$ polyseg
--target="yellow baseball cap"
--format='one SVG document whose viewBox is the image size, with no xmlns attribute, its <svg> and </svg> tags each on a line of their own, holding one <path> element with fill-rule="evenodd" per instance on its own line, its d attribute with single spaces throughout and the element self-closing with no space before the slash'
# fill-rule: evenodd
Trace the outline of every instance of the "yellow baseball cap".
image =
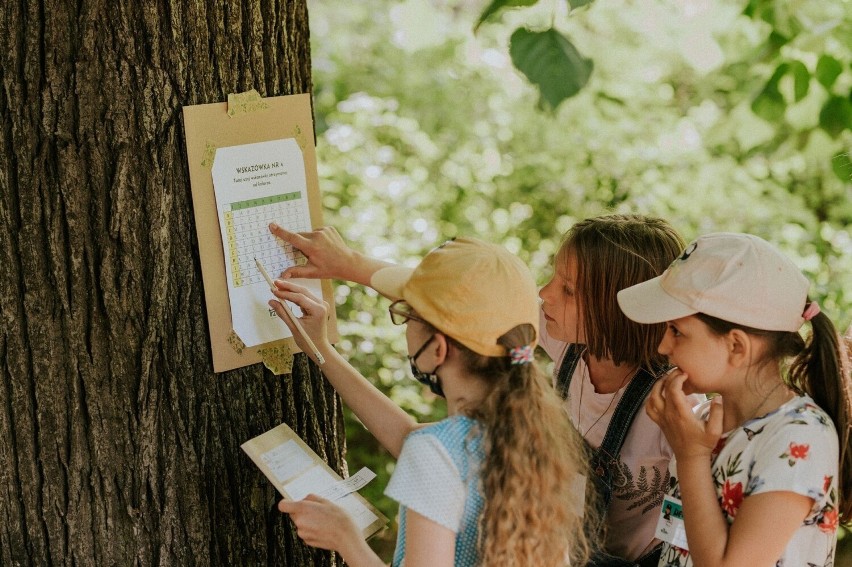
<svg viewBox="0 0 852 567">
<path fill-rule="evenodd" d="M 401 299 L 408 303 L 414 311 L 438 330 L 479 354 L 487 356 L 508 356 L 508 350 L 497 342 L 499 338 L 515 327 L 524 324 L 532 325 L 538 338 L 539 306 L 536 284 L 527 266 L 503 247 L 471 238 L 457 238 L 446 243 L 428 253 L 416 268 L 396 266 L 381 269 L 372 276 L 370 285 L 383 295 L 394 300 Z"/>
</svg>

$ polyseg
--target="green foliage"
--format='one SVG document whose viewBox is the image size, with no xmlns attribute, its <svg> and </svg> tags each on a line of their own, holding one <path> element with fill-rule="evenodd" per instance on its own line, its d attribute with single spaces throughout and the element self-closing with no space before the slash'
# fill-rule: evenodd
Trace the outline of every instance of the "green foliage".
<svg viewBox="0 0 852 567">
<path fill-rule="evenodd" d="M 513 33 L 510 40 L 510 52 L 513 63 L 529 80 L 539 88 L 543 105 L 551 109 L 555 108 L 565 99 L 573 96 L 579 92 L 588 81 L 594 64 L 582 56 L 566 37 L 552 28 L 542 32 L 535 32 L 520 28 Z"/>
<path fill-rule="evenodd" d="M 539 0 L 493 0 L 483 11 L 474 29 L 476 30 L 483 23 L 497 14 L 504 9 L 522 7 L 535 5 Z"/>
<path fill-rule="evenodd" d="M 537 86 L 540 92 L 540 105 L 547 109 L 555 109 L 565 100 L 576 95 L 588 81 L 593 69 L 593 62 L 582 55 L 567 36 L 551 26 L 544 31 L 532 31 L 523 26 L 515 29 L 511 36 L 509 50 L 514 66 L 527 77 L 532 84 Z M 538 4 L 538 0 L 494 0 L 483 11 L 474 29 L 478 30 L 481 24 L 507 8 L 528 7 Z M 567 5 L 569 12 L 589 4 L 594 0 L 568 0 Z"/>
<path fill-rule="evenodd" d="M 826 90 L 830 90 L 842 72 L 843 68 L 841 63 L 836 59 L 828 55 L 822 54 L 817 63 L 815 76 Z"/>
<path fill-rule="evenodd" d="M 435 245 L 455 235 L 470 235 L 501 243 L 520 255 L 544 284 L 562 233 L 580 218 L 612 211 L 651 214 L 667 218 L 688 238 L 711 231 L 750 231 L 778 244 L 801 267 L 812 283 L 811 294 L 843 330 L 852 323 L 852 130 L 840 99 L 848 102 L 852 80 L 849 2 L 782 3 L 765 0 L 688 2 L 613 0 L 593 3 L 573 17 L 566 2 L 555 26 L 552 4 L 498 11 L 473 35 L 481 11 L 460 0 L 433 2 L 376 0 L 370 3 L 310 3 L 318 158 L 326 223 L 335 225 L 347 241 L 371 255 L 411 264 Z M 341 336 L 339 350 L 400 405 L 423 421 L 441 418 L 444 408 L 410 378 L 402 329 L 389 324 L 387 301 L 360 286 L 337 282 L 335 296 Z M 581 53 L 594 54 L 594 74 L 581 90 L 545 113 L 535 105 L 542 93 L 516 71 L 506 49 L 516 29 L 559 30 Z M 353 470 L 367 463 L 379 476 L 364 493 L 393 518 L 396 506 L 381 494 L 394 465 L 349 415 L 349 461 Z"/>
</svg>

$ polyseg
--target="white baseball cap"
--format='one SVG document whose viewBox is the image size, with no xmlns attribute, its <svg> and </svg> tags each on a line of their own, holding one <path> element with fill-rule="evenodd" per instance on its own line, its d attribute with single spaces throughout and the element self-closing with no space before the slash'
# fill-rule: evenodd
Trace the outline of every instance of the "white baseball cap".
<svg viewBox="0 0 852 567">
<path fill-rule="evenodd" d="M 642 324 L 659 323 L 701 313 L 733 323 L 756 329 L 772 331 L 797 331 L 804 322 L 803 313 L 807 300 L 809 283 L 792 261 L 765 240 L 753 235 L 737 233 L 714 233 L 702 236 L 690 243 L 679 258 L 660 276 L 620 291 L 617 295 L 619 306 L 628 318 Z"/>
</svg>

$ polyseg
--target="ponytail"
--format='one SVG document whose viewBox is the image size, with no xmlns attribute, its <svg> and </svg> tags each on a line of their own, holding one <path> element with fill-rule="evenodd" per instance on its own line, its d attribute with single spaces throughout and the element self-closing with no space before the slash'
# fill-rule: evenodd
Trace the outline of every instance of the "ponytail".
<svg viewBox="0 0 852 567">
<path fill-rule="evenodd" d="M 848 344 L 842 343 L 832 321 L 824 313 L 818 313 L 811 319 L 812 331 L 810 338 L 790 366 L 789 377 L 791 385 L 808 394 L 829 416 L 835 424 L 839 440 L 840 456 L 838 485 L 839 489 L 839 508 L 842 523 L 850 524 L 852 512 L 852 451 L 849 446 L 852 411 L 852 394 L 850 381 Z"/>
<path fill-rule="evenodd" d="M 586 473 L 586 461 L 581 439 L 570 423 L 550 382 L 534 361 L 520 360 L 516 354 L 534 343 L 535 331 L 531 325 L 520 325 L 501 337 L 499 342 L 514 354 L 510 357 L 484 357 L 461 347 L 464 361 L 470 371 L 482 377 L 490 386 L 489 393 L 478 407 L 467 413 L 484 425 L 485 433 L 485 460 L 482 465 L 481 480 L 485 502 L 480 523 L 480 560 L 482 565 L 557 566 L 585 564 L 592 551 L 584 530 L 584 523 L 596 521 L 587 502 L 584 511 L 579 509 L 584 490 L 583 483 L 574 481 Z"/>
</svg>

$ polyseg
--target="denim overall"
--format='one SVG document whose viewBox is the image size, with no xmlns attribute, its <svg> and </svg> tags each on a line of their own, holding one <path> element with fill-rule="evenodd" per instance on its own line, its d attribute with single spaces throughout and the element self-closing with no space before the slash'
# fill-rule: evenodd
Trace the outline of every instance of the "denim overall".
<svg viewBox="0 0 852 567">
<path fill-rule="evenodd" d="M 612 499 L 614 476 L 618 470 L 618 458 L 626 436 L 636 415 L 644 403 L 658 377 L 671 369 L 670 365 L 656 365 L 649 369 L 640 368 L 627 386 L 617 405 L 602 442 L 597 449 L 588 447 L 591 456 L 590 467 L 592 474 L 590 478 L 599 496 L 604 515 Z M 563 399 L 567 397 L 573 374 L 579 361 L 585 350 L 585 345 L 569 344 L 557 375 L 556 384 L 557 391 Z M 594 555 L 588 567 L 649 567 L 657 565 L 661 550 L 659 546 L 650 553 L 634 561 L 628 561 L 601 551 Z"/>
</svg>

